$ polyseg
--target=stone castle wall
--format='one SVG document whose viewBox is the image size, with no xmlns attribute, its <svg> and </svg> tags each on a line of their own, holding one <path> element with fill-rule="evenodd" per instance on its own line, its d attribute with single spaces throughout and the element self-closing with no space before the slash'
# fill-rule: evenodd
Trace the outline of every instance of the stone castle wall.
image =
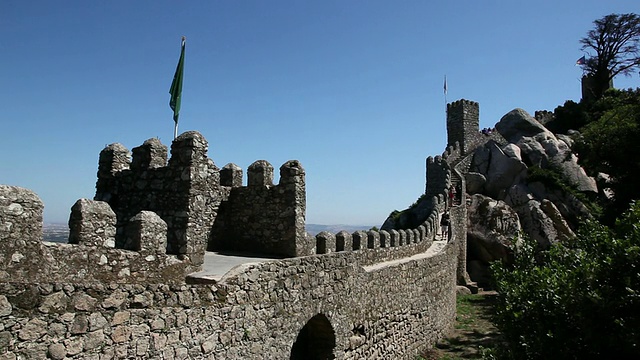
<svg viewBox="0 0 640 360">
<path fill-rule="evenodd" d="M 303 252 L 306 236 L 304 232 L 305 206 L 305 187 L 304 170 L 298 161 L 288 161 L 281 169 L 280 185 L 273 185 L 273 167 L 264 160 L 257 161 L 248 168 L 248 186 L 242 186 L 242 170 L 230 163 L 221 170 L 207 156 L 208 143 L 201 134 L 193 131 L 182 134 L 172 143 L 171 156 L 167 165 L 167 148 L 155 139 L 148 140 L 141 146 L 133 149 L 133 156 L 130 161 L 128 149 L 119 144 L 108 145 L 101 153 L 100 157 L 95 200 L 107 202 L 117 216 L 116 247 L 121 248 L 126 244 L 125 228 L 129 220 L 141 211 L 153 211 L 168 224 L 167 253 L 187 258 L 196 267 L 202 264 L 205 249 L 220 250 L 242 250 L 251 249 L 256 252 L 286 256 L 300 255 L 297 251 Z"/>
<path fill-rule="evenodd" d="M 67 282 L 134 283 L 182 283 L 186 273 L 193 271 L 191 263 L 176 256 L 166 254 L 166 241 L 167 227 L 163 220 L 153 213 L 143 212 L 130 221 L 127 228 L 130 249 L 115 249 L 115 215 L 106 203 L 84 199 L 79 201 L 73 206 L 70 224 L 70 244 L 42 242 L 42 202 L 32 191 L 12 186 L 0 185 L 0 265 L 0 282 L 20 281 L 34 283 L 57 281 Z"/>
<path fill-rule="evenodd" d="M 479 125 L 479 103 L 463 99 L 447 104 L 447 124 L 448 146 L 452 146 L 456 143 L 460 144 L 462 154 L 466 154 L 470 152 L 475 143 L 482 141 Z"/>
<path fill-rule="evenodd" d="M 451 236 L 449 242 L 438 239 L 440 214 L 446 206 L 446 188 L 452 183 L 465 184 L 455 167 L 464 154 L 464 141 L 449 147 L 441 157 L 427 159 L 428 202 L 420 221 L 410 228 L 375 231 L 320 233 L 314 238 L 304 232 L 305 201 L 304 170 L 296 160 L 285 163 L 280 169 L 280 184 L 273 185 L 273 166 L 262 160 L 249 166 L 247 186 L 242 186 L 242 170 L 231 163 L 219 170 L 206 155 L 207 143 L 199 133 L 183 133 L 171 146 L 171 157 L 167 162 L 167 148 L 152 138 L 133 150 L 133 159 L 121 144 L 110 145 L 101 153 L 95 200 L 80 199 L 72 208 L 69 244 L 42 243 L 42 203 L 33 192 L 13 187 L 0 187 L 0 323 L 0 358 L 51 358 L 106 359 L 119 358 L 214 359 L 306 359 L 312 354 L 334 355 L 336 359 L 414 359 L 420 349 L 442 338 L 455 321 L 455 286 L 465 281 L 466 207 L 451 207 Z M 294 258 L 242 265 L 231 270 L 219 282 L 207 284 L 186 283 L 186 274 L 199 268 L 206 248 L 220 250 L 262 250 Z"/>
<path fill-rule="evenodd" d="M 123 248 L 126 241 L 124 229 L 129 219 L 144 210 L 153 211 L 167 223 L 167 252 L 171 254 L 187 256 L 195 266 L 201 265 L 208 235 L 220 202 L 224 199 L 224 192 L 220 189 L 218 168 L 206 155 L 207 149 L 207 141 L 198 132 L 188 132 L 179 136 L 172 144 L 171 157 L 167 166 L 167 148 L 156 139 L 147 140 L 142 146 L 133 149 L 133 157 L 130 161 L 129 151 L 121 144 L 110 144 L 100 154 L 95 200 L 107 202 L 115 213 L 117 218 L 116 247 Z"/>
<path fill-rule="evenodd" d="M 495 131 L 486 134 L 480 131 L 479 126 L 479 104 L 476 102 L 463 99 L 447 104 L 447 123 L 448 147 L 447 152 L 450 147 L 459 147 L 460 151 L 460 158 L 469 154 L 475 149 L 485 143 L 490 139 L 492 139 L 499 143 L 504 143 L 505 140 Z"/>
<path fill-rule="evenodd" d="M 213 228 L 209 250 L 218 250 L 247 251 L 285 256 L 306 255 L 312 253 L 306 237 L 305 224 L 306 204 L 305 171 L 297 160 L 288 161 L 280 167 L 280 180 L 277 186 L 273 186 L 273 166 L 265 160 L 260 160 L 253 163 L 248 169 L 248 187 L 237 186 L 242 183 L 242 171 L 232 163 L 226 168 L 235 173 L 227 175 L 234 179 L 235 185 L 231 190 L 227 200 L 221 205 L 220 212 Z"/>
<path fill-rule="evenodd" d="M 331 351 L 339 359 L 412 359 L 422 347 L 443 337 L 455 319 L 455 297 L 456 239 L 448 244 L 417 241 L 418 233 L 403 231 L 390 232 L 399 242 L 392 246 L 392 236 L 382 241 L 371 233 L 358 234 L 367 244 L 360 250 L 340 251 L 332 246 L 325 246 L 325 254 L 244 265 L 233 270 L 216 284 L 192 284 L 134 280 L 137 273 L 133 270 L 119 281 L 103 281 L 95 273 L 123 273 L 118 268 L 108 269 L 97 266 L 99 247 L 108 259 L 104 265 L 116 266 L 111 256 L 129 257 L 129 266 L 145 261 L 142 252 L 159 254 L 157 235 L 167 229 L 154 213 L 142 211 L 126 229 L 148 229 L 127 243 L 132 249 L 115 249 L 105 245 L 104 238 L 75 236 L 78 244 L 35 243 L 17 244 L 22 250 L 2 246 L 0 253 L 3 267 L 9 258 L 18 264 L 24 261 L 32 268 L 47 271 L 21 273 L 11 266 L 0 269 L 7 277 L 0 282 L 0 358 L 67 358 L 90 359 L 132 358 L 203 359 L 209 358 L 244 359 L 288 359 L 294 354 L 306 359 L 304 349 L 311 346 L 314 352 Z M 2 243 L 19 242 L 41 229 L 42 202 L 32 192 L 14 187 L 3 187 L 0 221 L 14 230 L 2 233 Z M 104 202 L 81 200 L 73 207 L 85 216 L 106 213 Z M 61 267 L 42 269 L 42 259 L 48 256 L 43 249 L 38 257 L 23 250 L 36 248 L 57 249 L 55 262 Z M 74 277 L 72 267 L 83 255 L 90 266 L 79 266 Z M 434 232 L 425 230 L 424 237 L 432 240 Z M 380 262 L 385 257 L 395 261 Z M 318 345 L 311 339 L 322 339 Z M 168 255 L 178 262 L 176 255 Z M 115 232 L 115 220 L 111 226 Z"/>
<path fill-rule="evenodd" d="M 214 359 L 290 359 L 296 343 L 305 342 L 300 330 L 307 325 L 308 336 L 322 339 L 328 329 L 337 359 L 413 359 L 419 348 L 442 337 L 455 320 L 455 246 L 449 246 L 435 256 L 412 258 L 392 266 L 366 267 L 352 257 L 353 253 L 337 253 L 297 258 L 247 265 L 232 272 L 215 285 L 197 285 L 70 283 L 46 282 L 35 284 L 16 282 L 2 282 L 0 289 L 0 357 L 20 356 L 24 358 L 59 358 L 106 359 L 117 358 Z M 327 328 L 312 324 L 309 319 L 319 318 L 326 320 Z"/>
</svg>

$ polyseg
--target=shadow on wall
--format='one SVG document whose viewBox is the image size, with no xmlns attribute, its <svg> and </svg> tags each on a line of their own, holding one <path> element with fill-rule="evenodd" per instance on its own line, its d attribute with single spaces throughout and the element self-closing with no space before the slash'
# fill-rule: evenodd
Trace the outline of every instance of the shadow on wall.
<svg viewBox="0 0 640 360">
<path fill-rule="evenodd" d="M 336 340 L 334 331 L 328 319 L 322 314 L 317 314 L 308 321 L 300 331 L 292 348 L 290 360 L 330 360 L 335 359 L 333 352 L 336 345 Z"/>
</svg>

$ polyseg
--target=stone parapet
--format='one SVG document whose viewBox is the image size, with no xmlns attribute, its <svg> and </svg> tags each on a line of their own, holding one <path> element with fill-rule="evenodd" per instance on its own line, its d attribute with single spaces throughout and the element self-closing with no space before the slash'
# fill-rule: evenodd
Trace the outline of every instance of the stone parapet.
<svg viewBox="0 0 640 360">
<path fill-rule="evenodd" d="M 186 358 L 263 359 L 267 353 L 269 358 L 288 359 L 305 352 L 331 354 L 337 359 L 414 359 L 425 345 L 434 343 L 445 336 L 455 321 L 455 248 L 447 245 L 439 252 L 398 263 L 366 267 L 355 253 L 344 252 L 244 265 L 231 272 L 215 285 L 161 284 L 68 283 L 63 281 L 21 282 L 0 282 L 0 322 L 6 326 L 0 332 L 2 356 L 9 358 L 41 359 L 46 358 Z M 306 334 L 326 340 L 323 344 L 305 341 Z"/>
</svg>

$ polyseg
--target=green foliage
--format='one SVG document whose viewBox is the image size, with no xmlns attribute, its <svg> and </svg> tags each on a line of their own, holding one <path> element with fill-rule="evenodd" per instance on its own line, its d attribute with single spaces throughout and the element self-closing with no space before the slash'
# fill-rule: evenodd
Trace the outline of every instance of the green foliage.
<svg viewBox="0 0 640 360">
<path fill-rule="evenodd" d="M 583 193 L 580 192 L 568 183 L 557 169 L 550 167 L 545 169 L 535 166 L 530 166 L 527 170 L 527 183 L 538 182 L 544 184 L 546 188 L 560 190 L 565 193 L 570 193 L 583 203 L 589 210 L 592 215 L 597 218 L 602 215 L 602 207 L 596 202 L 588 197 Z"/>
<path fill-rule="evenodd" d="M 640 110 L 640 89 L 634 89 L 622 90 L 608 89 L 598 101 L 576 103 L 570 100 L 555 109 L 555 119 L 545 125 L 553 132 L 565 133 L 570 129 L 577 129 L 582 133 L 571 150 L 578 154 L 580 164 L 588 173 L 594 175 L 600 172 L 608 174 L 614 179 L 611 188 L 615 194 L 615 200 L 611 203 L 607 201 L 597 205 L 590 201 L 586 203 L 592 211 L 598 212 L 598 208 L 604 208 L 602 219 L 606 224 L 610 224 L 627 209 L 631 199 L 640 199 L 640 187 L 635 184 L 640 175 L 640 160 L 635 156 L 640 148 Z M 579 198 L 584 202 L 584 198 Z"/>
<path fill-rule="evenodd" d="M 527 170 L 527 179 L 528 183 L 536 182 L 540 182 L 549 188 L 556 189 L 560 189 L 564 191 L 570 191 L 571 187 L 565 182 L 560 174 L 552 169 L 551 168 L 545 169 L 535 166 L 530 166 Z"/>
<path fill-rule="evenodd" d="M 398 220 L 402 213 L 402 212 L 396 209 L 391 212 L 388 217 L 393 219 L 394 221 Z"/>
<path fill-rule="evenodd" d="M 547 129 L 555 133 L 560 133 L 565 134 L 571 129 L 575 130 L 579 129 L 590 122 L 590 116 L 587 110 L 587 105 L 583 103 L 577 103 L 568 99 L 562 106 L 558 106 L 554 111 L 555 119 L 546 124 Z"/>
<path fill-rule="evenodd" d="M 604 93 L 603 97 L 594 102 L 583 102 L 577 103 L 571 100 L 566 101 L 563 105 L 559 106 L 554 109 L 554 117 L 556 118 L 545 125 L 551 132 L 565 134 L 570 130 L 579 130 L 591 123 L 601 118 L 604 113 L 621 106 L 637 104 L 640 97 L 640 89 L 631 89 L 625 90 L 609 89 Z"/>
<path fill-rule="evenodd" d="M 640 203 L 634 203 L 630 211 L 616 223 L 615 228 L 611 229 L 589 220 L 579 232 L 577 238 L 563 245 L 555 245 L 547 252 L 537 252 L 535 241 L 525 240 L 516 246 L 515 259 L 512 265 L 496 262 L 492 266 L 496 288 L 499 294 L 496 306 L 495 323 L 507 340 L 509 357 L 516 359 L 534 359 L 551 358 L 564 359 L 603 358 L 629 358 L 638 353 L 640 344 Z"/>
<path fill-rule="evenodd" d="M 615 197 L 612 205 L 609 209 L 606 222 L 609 223 L 627 209 L 631 199 L 640 199 L 640 187 L 636 185 L 640 175 L 640 159 L 637 155 L 640 151 L 640 90 L 610 92 L 600 101 L 595 104 L 592 109 L 593 113 L 598 116 L 597 120 L 589 124 L 582 129 L 582 137 L 576 142 L 574 149 L 579 155 L 581 164 L 592 174 L 600 172 L 608 174 L 612 177 L 611 189 L 614 191 Z"/>
<path fill-rule="evenodd" d="M 413 228 L 419 225 L 412 212 L 426 196 L 426 194 L 422 194 L 419 198 L 406 209 L 401 211 L 397 210 L 393 210 L 388 217 L 394 220 L 396 229 L 402 229 Z"/>
<path fill-rule="evenodd" d="M 458 329 L 469 330 L 473 323 L 477 320 L 474 313 L 476 311 L 474 307 L 474 302 L 482 300 L 482 296 L 475 294 L 467 295 L 457 296 L 456 301 L 456 315 L 457 313 L 456 323 L 455 327 Z"/>
<path fill-rule="evenodd" d="M 425 193 L 421 195 L 415 202 L 410 205 L 409 209 L 413 209 L 417 207 L 420 202 L 426 197 L 426 193 Z"/>
<path fill-rule="evenodd" d="M 627 105 L 637 105 L 640 98 L 640 89 L 633 89 L 621 90 L 612 88 L 612 89 L 607 90 L 602 98 L 592 103 L 583 105 L 588 114 L 590 121 L 596 121 L 602 117 L 606 112 Z"/>
<path fill-rule="evenodd" d="M 618 74 L 630 75 L 640 69 L 640 16 L 633 13 L 625 14 L 610 14 L 594 21 L 594 29 L 590 30 L 584 38 L 580 39 L 581 49 L 595 52 L 594 56 L 587 57 L 582 67 L 593 81 L 589 89 L 594 99 L 599 99 L 605 90 L 609 88 L 610 81 Z"/>
</svg>

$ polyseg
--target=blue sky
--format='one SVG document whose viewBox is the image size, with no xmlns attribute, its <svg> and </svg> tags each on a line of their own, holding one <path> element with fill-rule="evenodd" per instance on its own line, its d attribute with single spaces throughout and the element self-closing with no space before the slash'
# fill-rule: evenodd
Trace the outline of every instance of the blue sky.
<svg viewBox="0 0 640 360">
<path fill-rule="evenodd" d="M 446 144 L 443 77 L 448 76 L 448 102 L 463 98 L 480 102 L 480 127 L 491 127 L 507 112 L 519 106 L 531 113 L 543 109 L 552 110 L 566 100 L 580 100 L 580 70 L 574 63 L 581 55 L 579 41 L 592 27 L 592 21 L 610 13 L 640 12 L 638 0 L 468 1 L 238 1 L 41 1 L 1 0 L 0 5 L 0 126 L 0 183 L 33 189 L 45 202 L 45 222 L 67 222 L 71 205 L 79 198 L 94 198 L 98 153 L 109 143 L 119 142 L 130 149 L 155 136 L 169 146 L 174 133 L 168 92 L 179 54 L 180 36 L 188 36 L 180 131 L 198 130 L 209 140 L 209 156 L 220 168 L 231 161 L 245 169 L 256 160 L 265 159 L 278 168 L 289 159 L 299 159 L 307 173 L 307 223 L 380 225 L 392 210 L 406 208 L 425 191 L 425 157 L 442 153 Z M 615 86 L 625 88 L 639 86 L 638 76 L 615 79 Z"/>
</svg>

